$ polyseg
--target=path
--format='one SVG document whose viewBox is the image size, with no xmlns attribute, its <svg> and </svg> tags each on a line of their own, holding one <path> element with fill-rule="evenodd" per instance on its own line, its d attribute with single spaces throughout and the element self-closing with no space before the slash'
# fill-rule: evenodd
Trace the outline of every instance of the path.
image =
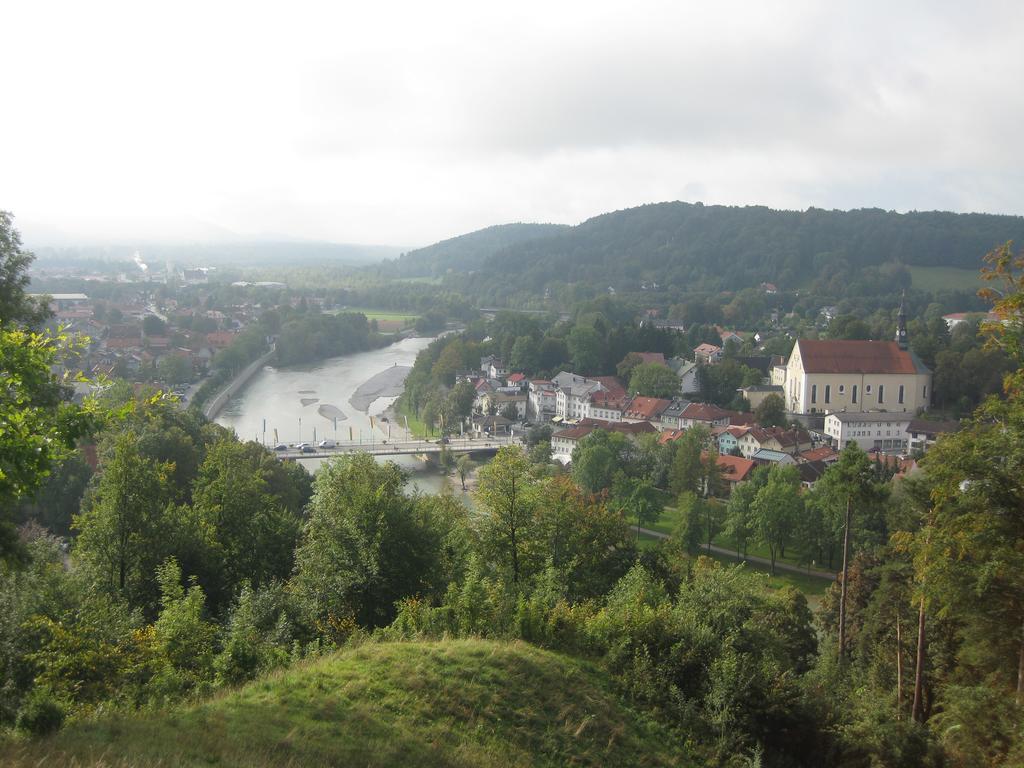
<svg viewBox="0 0 1024 768">
<path fill-rule="evenodd" d="M 813 569 L 809 569 L 777 561 L 774 568 L 778 571 L 784 571 L 833 581 L 837 578 L 835 573 Z M 710 545 L 710 551 L 716 554 L 736 558 L 736 551 L 715 545 Z M 659 539 L 669 539 L 670 535 L 657 531 L 644 528 L 639 528 L 640 533 Z M 771 568 L 770 559 L 748 555 L 744 560 L 769 568 Z M 708 549 L 707 545 L 703 543 L 702 548 Z"/>
</svg>

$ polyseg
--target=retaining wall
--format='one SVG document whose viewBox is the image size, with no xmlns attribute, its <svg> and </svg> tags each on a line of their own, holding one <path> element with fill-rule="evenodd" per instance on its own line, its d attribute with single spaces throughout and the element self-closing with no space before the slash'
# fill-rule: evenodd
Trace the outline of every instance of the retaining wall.
<svg viewBox="0 0 1024 768">
<path fill-rule="evenodd" d="M 203 408 L 203 413 L 207 420 L 213 421 L 221 410 L 235 393 L 241 390 L 249 381 L 272 357 L 275 351 L 273 346 L 269 351 L 251 363 L 229 382 L 224 389 L 209 401 Z"/>
</svg>

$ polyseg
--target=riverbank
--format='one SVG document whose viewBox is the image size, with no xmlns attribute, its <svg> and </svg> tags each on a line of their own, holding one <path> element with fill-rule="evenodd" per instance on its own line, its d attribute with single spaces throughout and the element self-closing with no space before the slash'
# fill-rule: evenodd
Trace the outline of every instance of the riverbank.
<svg viewBox="0 0 1024 768">
<path fill-rule="evenodd" d="M 271 346 L 268 352 L 261 356 L 251 363 L 238 374 L 215 396 L 203 407 L 203 413 L 206 419 L 210 421 L 214 420 L 233 395 L 240 391 L 264 365 L 268 363 L 275 353 L 275 347 Z"/>
</svg>

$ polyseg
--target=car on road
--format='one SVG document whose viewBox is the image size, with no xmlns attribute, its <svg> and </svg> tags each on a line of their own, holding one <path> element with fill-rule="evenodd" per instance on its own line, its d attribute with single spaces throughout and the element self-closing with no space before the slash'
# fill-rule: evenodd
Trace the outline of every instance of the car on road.
<svg viewBox="0 0 1024 768">
<path fill-rule="evenodd" d="M 331 449 L 337 447 L 337 443 L 333 440 L 326 439 L 322 440 L 318 443 L 318 447 L 322 449 Z"/>
<path fill-rule="evenodd" d="M 311 444 L 303 444 L 301 450 L 304 453 L 317 453 L 317 447 Z"/>
<path fill-rule="evenodd" d="M 274 451 L 285 451 L 289 450 L 289 446 L 285 443 L 279 443 L 274 446 Z"/>
</svg>

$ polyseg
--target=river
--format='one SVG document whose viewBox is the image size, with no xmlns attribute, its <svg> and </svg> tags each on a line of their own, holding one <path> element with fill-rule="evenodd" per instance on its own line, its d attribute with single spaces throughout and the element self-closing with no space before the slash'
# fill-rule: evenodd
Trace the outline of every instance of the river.
<svg viewBox="0 0 1024 768">
<path fill-rule="evenodd" d="M 311 364 L 284 368 L 266 366 L 252 378 L 246 387 L 225 405 L 216 422 L 235 431 L 240 439 L 259 442 L 271 447 L 277 442 L 312 442 L 324 439 L 350 440 L 379 441 L 387 438 L 389 425 L 377 419 L 395 400 L 396 396 L 380 396 L 372 400 L 364 413 L 349 402 L 359 387 L 375 376 L 397 366 L 411 367 L 418 353 L 434 339 L 427 337 L 412 337 L 383 348 L 330 359 Z M 411 456 L 387 457 L 410 472 L 410 490 L 415 487 L 426 493 L 436 493 L 449 484 L 448 479 L 426 468 L 425 464 Z M 322 459 L 301 459 L 301 463 L 312 472 L 321 464 Z M 404 426 L 396 423 L 389 426 L 397 440 L 405 435 Z M 370 416 L 374 417 L 374 429 L 370 424 Z M 340 412 L 342 417 L 331 418 Z"/>
</svg>

